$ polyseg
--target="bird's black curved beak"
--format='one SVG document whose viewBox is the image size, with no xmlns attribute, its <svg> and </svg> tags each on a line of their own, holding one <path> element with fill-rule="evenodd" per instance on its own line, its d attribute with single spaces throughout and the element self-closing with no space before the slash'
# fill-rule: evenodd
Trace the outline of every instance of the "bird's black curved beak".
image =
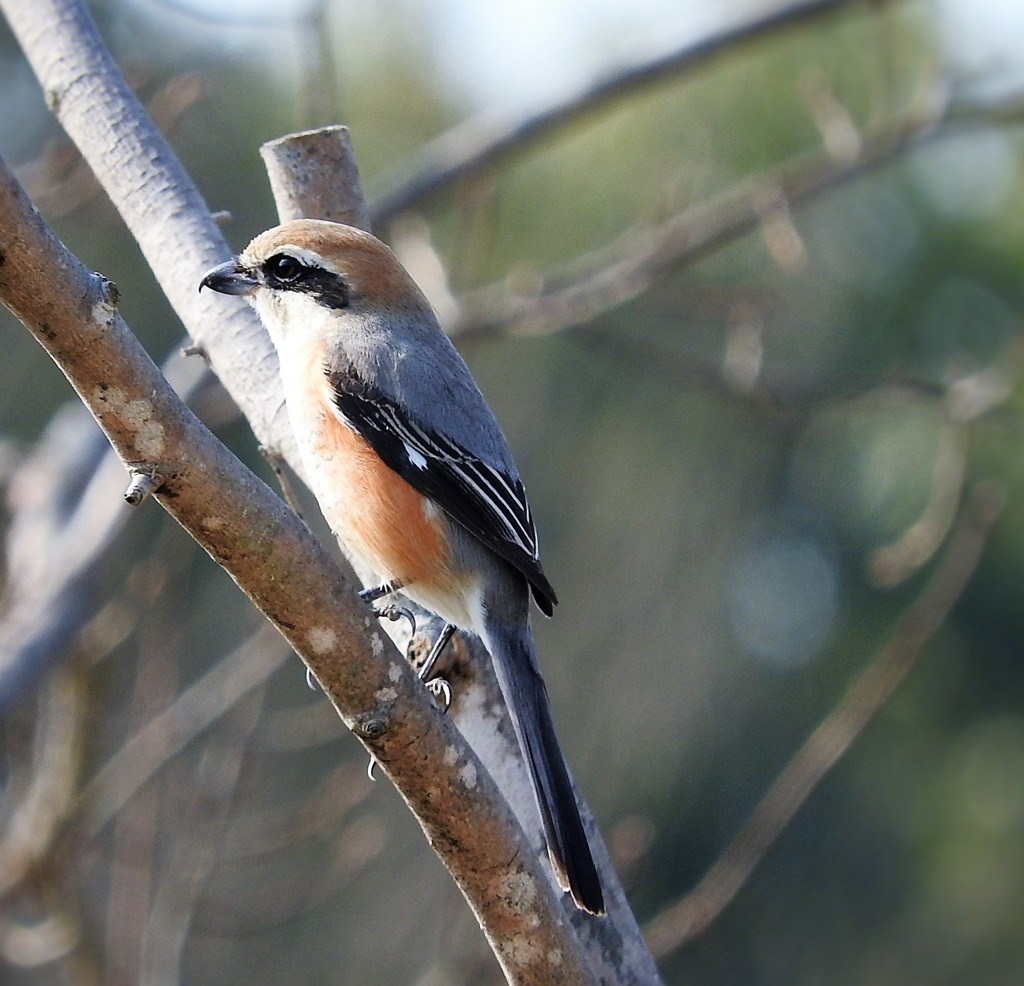
<svg viewBox="0 0 1024 986">
<path fill-rule="evenodd" d="M 238 257 L 209 270 L 200 283 L 199 290 L 205 287 L 223 294 L 234 295 L 247 295 L 253 293 L 259 285 L 258 280 L 253 273 L 240 266 Z"/>
</svg>

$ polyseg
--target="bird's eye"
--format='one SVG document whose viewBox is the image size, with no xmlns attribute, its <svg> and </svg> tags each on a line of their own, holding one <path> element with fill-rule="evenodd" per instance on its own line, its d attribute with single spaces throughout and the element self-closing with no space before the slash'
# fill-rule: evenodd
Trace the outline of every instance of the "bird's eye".
<svg viewBox="0 0 1024 986">
<path fill-rule="evenodd" d="M 264 269 L 270 280 L 282 285 L 293 285 L 299 282 L 308 271 L 307 267 L 294 257 L 287 254 L 278 254 L 268 259 L 264 265 Z"/>
</svg>

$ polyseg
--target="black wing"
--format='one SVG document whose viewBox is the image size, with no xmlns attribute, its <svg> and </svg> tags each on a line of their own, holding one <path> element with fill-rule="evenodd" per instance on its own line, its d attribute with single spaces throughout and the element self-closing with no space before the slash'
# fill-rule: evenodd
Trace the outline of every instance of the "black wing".
<svg viewBox="0 0 1024 986">
<path fill-rule="evenodd" d="M 558 600 L 540 565 L 537 533 L 522 482 L 481 461 L 444 435 L 418 425 L 400 410 L 396 404 L 358 379 L 348 376 L 331 379 L 334 402 L 346 422 L 369 443 L 384 462 L 415 489 L 432 500 L 452 518 L 525 576 L 540 610 L 550 617 Z"/>
</svg>

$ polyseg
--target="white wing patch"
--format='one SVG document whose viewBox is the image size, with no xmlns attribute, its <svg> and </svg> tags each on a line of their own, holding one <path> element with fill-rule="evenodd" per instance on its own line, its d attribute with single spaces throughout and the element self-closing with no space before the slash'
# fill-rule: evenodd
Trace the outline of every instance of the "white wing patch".
<svg viewBox="0 0 1024 986">
<path fill-rule="evenodd" d="M 484 506 L 498 524 L 506 540 L 517 545 L 535 560 L 539 559 L 538 539 L 531 513 L 521 481 L 513 481 L 440 434 L 429 434 L 413 422 L 403 419 L 389 408 L 380 406 L 380 410 L 388 419 L 388 426 L 401 438 L 411 464 L 424 471 L 431 467 L 444 469 L 459 480 L 466 490 Z"/>
<path fill-rule="evenodd" d="M 410 463 L 419 470 L 425 470 L 428 465 L 426 458 L 415 448 L 408 443 L 404 443 L 404 447 Z"/>
</svg>

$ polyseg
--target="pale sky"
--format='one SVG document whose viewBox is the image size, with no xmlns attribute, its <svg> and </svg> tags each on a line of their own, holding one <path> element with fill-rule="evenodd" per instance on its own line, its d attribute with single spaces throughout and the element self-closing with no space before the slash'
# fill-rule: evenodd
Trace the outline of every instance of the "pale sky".
<svg viewBox="0 0 1024 986">
<path fill-rule="evenodd" d="M 732 23 L 751 11 L 767 11 L 781 6 L 780 0 L 416 0 L 422 23 L 430 26 L 442 66 L 480 108 L 520 109 L 548 101 L 620 66 L 672 49 L 717 27 Z M 944 23 L 944 33 L 958 70 L 988 87 L 1024 89 L 1024 0 L 932 0 Z M 300 12 L 311 0 L 219 0 L 217 7 L 227 15 L 237 12 L 238 17 L 277 17 L 288 8 Z M 357 21 L 373 10 L 373 0 L 346 3 L 343 16 Z M 209 10 L 209 0 L 174 0 L 175 6 Z"/>
</svg>

